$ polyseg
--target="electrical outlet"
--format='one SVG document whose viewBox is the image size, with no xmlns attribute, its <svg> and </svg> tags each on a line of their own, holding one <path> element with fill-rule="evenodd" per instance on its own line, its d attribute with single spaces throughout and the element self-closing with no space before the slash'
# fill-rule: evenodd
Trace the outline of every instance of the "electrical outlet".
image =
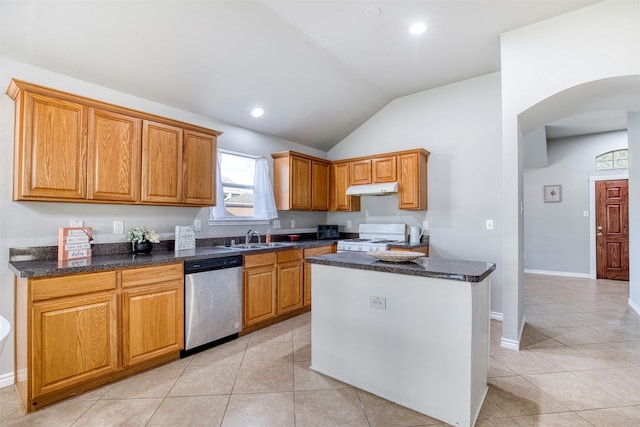
<svg viewBox="0 0 640 427">
<path fill-rule="evenodd" d="M 296 227 L 296 222 L 295 220 L 291 220 L 291 229 L 295 229 Z"/>
<path fill-rule="evenodd" d="M 376 296 L 370 296 L 369 299 L 369 305 L 371 308 L 375 308 L 379 309 L 386 310 L 386 297 Z"/>
<path fill-rule="evenodd" d="M 124 234 L 124 220 L 114 220 L 113 223 L 113 234 L 120 235 Z"/>
<path fill-rule="evenodd" d="M 351 220 L 347 220 L 346 223 L 346 227 L 349 229 L 351 229 L 352 225 L 352 221 Z"/>
<path fill-rule="evenodd" d="M 494 221 L 492 220 L 486 220 L 486 230 L 494 230 Z"/>
<path fill-rule="evenodd" d="M 70 227 L 84 227 L 84 223 L 82 219 L 71 219 L 70 222 Z"/>
<path fill-rule="evenodd" d="M 588 210 L 584 210 L 583 213 L 583 217 L 589 217 L 589 212 Z"/>
<path fill-rule="evenodd" d="M 197 219 L 193 221 L 193 227 L 194 231 L 201 231 L 201 220 L 199 219 Z"/>
<path fill-rule="evenodd" d="M 428 230 L 429 228 L 429 222 L 425 220 L 424 222 L 423 220 L 422 226 L 423 230 Z"/>
<path fill-rule="evenodd" d="M 275 229 L 279 229 L 281 228 L 281 224 L 280 220 L 274 219 L 273 222 L 273 228 Z"/>
</svg>

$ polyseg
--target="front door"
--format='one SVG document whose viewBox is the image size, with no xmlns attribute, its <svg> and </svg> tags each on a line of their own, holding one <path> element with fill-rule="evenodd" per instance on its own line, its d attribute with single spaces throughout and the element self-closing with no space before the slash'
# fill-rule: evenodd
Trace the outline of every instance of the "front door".
<svg viewBox="0 0 640 427">
<path fill-rule="evenodd" d="M 596 242 L 597 264 L 597 279 L 629 280 L 629 239 L 628 216 L 628 180 L 596 181 Z"/>
</svg>

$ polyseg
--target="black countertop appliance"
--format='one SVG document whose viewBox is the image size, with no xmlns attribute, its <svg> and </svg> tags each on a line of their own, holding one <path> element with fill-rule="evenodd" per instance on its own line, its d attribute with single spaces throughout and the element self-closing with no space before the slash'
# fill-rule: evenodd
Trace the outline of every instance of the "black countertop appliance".
<svg viewBox="0 0 640 427">
<path fill-rule="evenodd" d="M 317 225 L 317 240 L 323 240 L 338 239 L 339 237 L 338 225 Z"/>
</svg>

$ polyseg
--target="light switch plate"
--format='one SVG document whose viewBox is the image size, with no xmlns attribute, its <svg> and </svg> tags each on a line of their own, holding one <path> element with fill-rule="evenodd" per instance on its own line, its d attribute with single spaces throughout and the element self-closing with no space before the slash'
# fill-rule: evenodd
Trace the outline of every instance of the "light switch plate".
<svg viewBox="0 0 640 427">
<path fill-rule="evenodd" d="M 199 219 L 197 219 L 193 221 L 193 227 L 194 231 L 201 231 L 201 220 Z"/>
<path fill-rule="evenodd" d="M 84 223 L 82 219 L 71 219 L 70 222 L 70 227 L 84 227 Z"/>
<path fill-rule="evenodd" d="M 494 224 L 493 220 L 486 220 L 486 230 L 494 230 Z"/>
</svg>

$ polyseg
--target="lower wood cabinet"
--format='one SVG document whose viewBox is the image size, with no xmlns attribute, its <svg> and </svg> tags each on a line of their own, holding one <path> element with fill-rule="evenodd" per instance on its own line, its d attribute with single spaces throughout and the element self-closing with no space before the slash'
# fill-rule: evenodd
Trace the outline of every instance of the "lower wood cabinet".
<svg viewBox="0 0 640 427">
<path fill-rule="evenodd" d="M 303 256 L 305 260 L 304 265 L 304 277 L 303 286 L 304 306 L 307 307 L 311 305 L 311 264 L 306 262 L 306 258 L 312 256 L 318 256 L 337 252 L 336 251 L 336 244 L 332 244 L 330 245 L 304 249 L 304 254 Z"/>
<path fill-rule="evenodd" d="M 284 314 L 299 309 L 303 307 L 303 249 L 278 252 L 277 255 L 278 262 L 277 269 L 278 282 L 277 293 L 277 314 Z"/>
<path fill-rule="evenodd" d="M 243 323 L 245 328 L 265 321 L 276 317 L 276 293 L 277 289 L 276 262 L 276 257 L 275 253 L 264 253 L 266 254 L 245 255 L 244 260 L 243 299 Z"/>
<path fill-rule="evenodd" d="M 184 338 L 184 316 L 183 263 L 131 269 L 122 271 L 122 344 L 123 366 L 129 366 L 142 363 L 162 355 L 177 352 L 183 348 Z"/>
<path fill-rule="evenodd" d="M 34 410 L 179 357 L 179 352 L 183 347 L 183 266 L 181 262 L 167 265 L 41 278 L 16 278 L 15 285 L 15 383 L 25 413 Z"/>
<path fill-rule="evenodd" d="M 243 316 L 244 326 L 244 334 L 260 327 L 276 322 L 279 318 L 303 309 L 303 249 L 297 249 L 244 256 Z"/>
</svg>

